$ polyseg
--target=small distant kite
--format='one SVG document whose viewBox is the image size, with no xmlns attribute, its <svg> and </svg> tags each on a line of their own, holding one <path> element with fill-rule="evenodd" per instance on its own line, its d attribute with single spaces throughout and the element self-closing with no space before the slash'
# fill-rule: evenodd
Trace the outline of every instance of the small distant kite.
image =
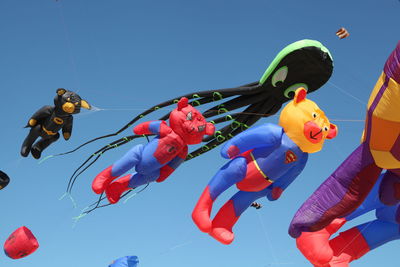
<svg viewBox="0 0 400 267">
<path fill-rule="evenodd" d="M 36 251 L 39 245 L 37 240 L 31 231 L 27 227 L 23 226 L 13 232 L 7 239 L 4 244 L 4 251 L 7 256 L 13 259 L 19 259 L 27 256 L 31 254 Z"/>
<path fill-rule="evenodd" d="M 256 208 L 254 209 L 258 209 L 262 208 L 262 205 L 261 204 L 257 202 L 253 202 L 250 206 Z"/>
<path fill-rule="evenodd" d="M 139 260 L 137 256 L 125 256 L 127 257 L 123 257 L 116 260 L 110 265 L 108 266 L 111 267 L 137 267 L 137 265 L 139 262 Z"/>
<path fill-rule="evenodd" d="M 7 186 L 8 185 L 10 180 L 9 176 L 5 173 L 1 171 L 0 172 L 0 190 Z"/>
<path fill-rule="evenodd" d="M 339 29 L 336 33 L 337 36 L 341 39 L 347 38 L 350 34 L 349 33 L 346 29 L 342 27 L 342 28 Z"/>
</svg>

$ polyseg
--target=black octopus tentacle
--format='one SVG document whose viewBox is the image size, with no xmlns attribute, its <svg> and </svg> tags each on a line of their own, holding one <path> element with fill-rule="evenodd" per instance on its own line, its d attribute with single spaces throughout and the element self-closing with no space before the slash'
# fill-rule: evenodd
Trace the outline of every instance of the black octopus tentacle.
<svg viewBox="0 0 400 267">
<path fill-rule="evenodd" d="M 136 122 L 151 113 L 162 108 L 175 104 L 179 101 L 180 98 L 185 97 L 189 99 L 204 98 L 211 98 L 216 101 L 232 96 L 246 94 L 251 94 L 258 90 L 263 90 L 258 85 L 258 81 L 238 87 L 234 88 L 221 89 L 196 92 L 180 96 L 176 98 L 168 100 L 157 105 L 151 107 L 135 117 L 129 122 L 117 131 L 113 133 L 101 136 L 90 140 L 80 145 L 74 149 L 66 152 L 54 155 L 57 156 L 69 154 L 74 152 L 86 145 L 100 139 L 115 136 L 122 132 L 131 126 Z"/>
<path fill-rule="evenodd" d="M 128 136 L 117 140 L 105 146 L 98 150 L 87 158 L 74 172 L 71 176 L 67 187 L 67 192 L 71 194 L 72 188 L 73 186 L 78 177 L 92 165 L 102 156 L 102 154 L 109 150 L 110 150 L 125 144 L 136 138 L 143 137 L 142 135 L 131 135 L 133 136 Z"/>
<path fill-rule="evenodd" d="M 224 103 L 213 107 L 202 113 L 205 118 L 208 118 L 234 110 L 255 103 L 265 100 L 264 99 L 268 97 L 262 94 L 256 94 L 254 95 L 246 95 L 237 97 L 228 101 Z"/>
</svg>

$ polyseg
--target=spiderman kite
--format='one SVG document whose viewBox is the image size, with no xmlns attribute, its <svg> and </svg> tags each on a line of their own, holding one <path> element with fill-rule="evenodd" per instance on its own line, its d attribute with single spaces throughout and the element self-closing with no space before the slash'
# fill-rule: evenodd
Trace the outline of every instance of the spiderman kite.
<svg viewBox="0 0 400 267">
<path fill-rule="evenodd" d="M 154 181 L 161 182 L 165 180 L 186 158 L 188 151 L 188 145 L 198 144 L 202 142 L 204 135 L 210 135 L 214 134 L 215 128 L 212 123 L 208 123 L 200 112 L 189 104 L 187 97 L 182 97 L 177 104 L 177 108 L 172 111 L 169 117 L 170 126 L 164 121 L 152 121 L 141 123 L 134 128 L 134 133 L 138 135 L 158 135 L 146 145 L 138 145 L 134 147 L 129 151 L 119 160 L 96 176 L 92 184 L 93 191 L 97 194 L 101 194 L 105 191 L 107 197 L 110 203 L 117 203 L 123 192 Z M 127 175 L 113 182 L 112 181 L 122 175 L 135 166 L 136 173 Z"/>
</svg>

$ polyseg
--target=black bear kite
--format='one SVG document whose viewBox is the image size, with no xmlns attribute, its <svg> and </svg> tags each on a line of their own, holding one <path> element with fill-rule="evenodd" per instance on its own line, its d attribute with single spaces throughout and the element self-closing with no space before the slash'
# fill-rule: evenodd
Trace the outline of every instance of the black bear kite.
<svg viewBox="0 0 400 267">
<path fill-rule="evenodd" d="M 58 88 L 56 92 L 57 94 L 54 99 L 54 106 L 44 106 L 34 113 L 31 117 L 26 127 L 30 127 L 31 129 L 24 141 L 21 148 L 21 155 L 26 158 L 30 152 L 35 159 L 39 159 L 43 150 L 49 146 L 52 143 L 58 140 L 60 135 L 58 132 L 61 128 L 65 141 L 69 139 L 71 135 L 73 122 L 73 118 L 72 114 L 78 114 L 81 108 L 91 109 L 90 104 L 84 100 L 77 94 L 62 88 Z M 40 137 L 42 138 L 35 143 L 36 139 Z"/>
</svg>

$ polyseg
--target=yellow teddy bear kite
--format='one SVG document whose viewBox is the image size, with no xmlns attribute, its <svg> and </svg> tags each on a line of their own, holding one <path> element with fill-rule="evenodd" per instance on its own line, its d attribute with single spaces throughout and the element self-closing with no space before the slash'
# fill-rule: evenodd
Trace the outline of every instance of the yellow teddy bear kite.
<svg viewBox="0 0 400 267">
<path fill-rule="evenodd" d="M 265 196 L 271 201 L 279 198 L 285 188 L 289 186 L 305 167 L 309 153 L 317 152 L 322 149 L 325 139 L 333 139 L 337 134 L 337 127 L 330 123 L 324 112 L 318 107 L 316 103 L 306 98 L 307 93 L 304 88 L 298 88 L 292 101 L 288 103 L 282 111 L 280 117 L 279 126 L 268 123 L 245 131 L 228 141 L 221 150 L 221 155 L 225 158 L 232 159 L 223 166 L 211 180 L 202 194 L 192 214 L 192 218 L 201 231 L 208 233 L 223 244 L 230 244 L 234 238 L 232 228 L 244 211 L 257 199 Z M 213 203 L 219 195 L 235 183 L 239 190 L 219 211 L 211 222 L 210 215 Z"/>
</svg>

